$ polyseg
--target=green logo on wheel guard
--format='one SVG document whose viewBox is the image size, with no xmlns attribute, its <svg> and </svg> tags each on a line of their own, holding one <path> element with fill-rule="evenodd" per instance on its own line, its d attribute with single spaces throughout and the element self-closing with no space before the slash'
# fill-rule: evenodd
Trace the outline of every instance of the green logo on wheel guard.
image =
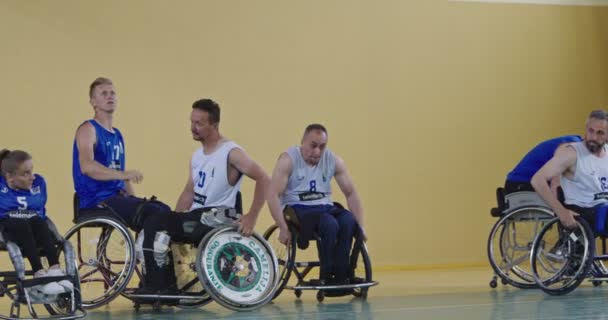
<svg viewBox="0 0 608 320">
<path fill-rule="evenodd" d="M 206 269 L 209 280 L 213 286 L 218 290 L 228 289 L 237 292 L 244 293 L 253 290 L 253 292 L 262 293 L 267 289 L 270 279 L 270 265 L 266 254 L 259 244 L 253 240 L 240 238 L 246 241 L 234 241 L 228 242 L 217 240 L 210 244 L 205 259 Z"/>
</svg>

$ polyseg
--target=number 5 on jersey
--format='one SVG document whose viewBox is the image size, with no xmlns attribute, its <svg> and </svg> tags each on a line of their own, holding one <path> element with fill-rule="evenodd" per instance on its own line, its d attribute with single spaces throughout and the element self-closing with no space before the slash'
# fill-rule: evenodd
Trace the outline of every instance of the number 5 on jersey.
<svg viewBox="0 0 608 320">
<path fill-rule="evenodd" d="M 26 197 L 24 196 L 19 196 L 21 197 L 16 197 L 17 201 L 19 204 L 19 205 L 18 209 L 23 210 L 27 209 L 28 206 Z"/>
</svg>

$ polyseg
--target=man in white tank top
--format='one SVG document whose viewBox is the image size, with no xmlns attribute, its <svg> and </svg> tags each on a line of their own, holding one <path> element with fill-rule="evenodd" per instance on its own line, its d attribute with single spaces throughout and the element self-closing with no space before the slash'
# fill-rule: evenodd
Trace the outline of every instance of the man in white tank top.
<svg viewBox="0 0 608 320">
<path fill-rule="evenodd" d="M 591 228 L 603 231 L 605 226 L 594 225 L 598 214 L 605 214 L 608 202 L 608 150 L 606 144 L 608 140 L 608 113 L 603 110 L 591 111 L 586 123 L 586 129 L 583 141 L 560 146 L 556 151 L 554 157 L 548 162 L 533 176 L 531 183 L 535 190 L 551 207 L 565 227 L 576 227 L 575 216 L 582 214 L 583 218 L 589 222 Z M 551 178 L 560 175 L 565 199 L 563 205 L 550 190 L 548 182 Z"/>
<path fill-rule="evenodd" d="M 294 209 L 300 223 L 301 231 L 300 237 L 306 240 L 310 239 L 313 232 L 317 233 L 321 239 L 319 257 L 321 262 L 320 279 L 322 283 L 333 284 L 347 283 L 348 262 L 353 236 L 359 226 L 364 238 L 363 225 L 363 211 L 358 194 L 342 159 L 336 156 L 327 149 L 327 131 L 322 125 L 313 124 L 306 127 L 300 147 L 293 147 L 281 154 L 274 169 L 269 192 L 267 198 L 270 211 L 280 230 L 279 239 L 284 244 L 288 242 L 291 236 L 283 216 L 282 207 L 289 206 Z M 331 199 L 331 189 L 330 182 L 334 177 L 341 190 L 345 195 L 350 212 L 345 209 L 334 205 Z"/>
<path fill-rule="evenodd" d="M 220 109 L 217 103 L 209 99 L 202 99 L 195 102 L 192 107 L 191 118 L 191 130 L 194 140 L 201 142 L 201 147 L 194 152 L 188 170 L 188 177 L 187 182 L 176 204 L 175 212 L 189 212 L 182 216 L 185 220 L 200 220 L 202 212 L 211 207 L 230 208 L 235 208 L 237 197 L 244 174 L 256 182 L 252 203 L 248 212 L 239 219 L 239 231 L 245 236 L 249 236 L 253 233 L 259 212 L 264 205 L 265 191 L 269 184 L 270 179 L 263 169 L 237 144 L 221 135 L 219 131 Z M 237 218 L 237 215 L 227 217 L 221 216 L 203 217 L 203 220 L 208 220 L 206 232 L 213 228 L 215 223 L 221 223 L 224 219 Z"/>
</svg>

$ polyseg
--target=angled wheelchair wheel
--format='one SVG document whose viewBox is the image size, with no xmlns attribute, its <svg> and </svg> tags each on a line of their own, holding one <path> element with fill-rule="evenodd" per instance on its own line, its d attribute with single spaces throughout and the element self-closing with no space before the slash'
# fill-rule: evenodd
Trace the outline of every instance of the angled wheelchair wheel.
<svg viewBox="0 0 608 320">
<path fill-rule="evenodd" d="M 227 308 L 238 311 L 246 311 L 256 309 L 271 301 L 278 281 L 278 266 L 277 259 L 271 247 L 261 236 L 254 234 L 249 237 L 244 237 L 238 233 L 236 225 L 217 228 L 208 233 L 199 244 L 196 262 L 197 273 L 205 289 L 215 301 Z"/>
<path fill-rule="evenodd" d="M 126 226 L 113 219 L 97 217 L 79 222 L 66 233 L 64 238 L 70 242 L 75 250 L 75 256 L 81 284 L 82 307 L 89 309 L 94 308 L 108 303 L 119 295 L 128 284 L 135 269 L 135 251 L 133 238 Z"/>
<path fill-rule="evenodd" d="M 297 236 L 293 227 L 290 227 L 290 232 L 292 236 L 291 241 L 286 245 L 279 242 L 279 227 L 275 224 L 267 229 L 263 236 L 274 251 L 276 255 L 278 264 L 278 283 L 273 299 L 279 296 L 289 281 L 294 265 L 296 254 L 296 242 L 293 238 Z"/>
<path fill-rule="evenodd" d="M 190 244 L 174 244 L 172 247 L 177 284 L 178 288 L 186 295 L 197 296 L 203 297 L 199 299 L 182 299 L 178 301 L 177 307 L 185 309 L 192 309 L 201 307 L 209 303 L 213 300 L 204 289 L 202 284 L 198 277 L 196 269 L 196 255 L 197 247 Z"/>
<path fill-rule="evenodd" d="M 554 218 L 554 214 L 549 209 L 541 207 L 522 207 L 508 213 L 496 222 L 491 231 L 488 238 L 487 251 L 489 261 L 496 275 L 500 277 L 502 282 L 523 289 L 537 287 L 530 266 L 530 252 L 534 240 L 544 225 Z"/>
<path fill-rule="evenodd" d="M 577 288 L 589 273 L 592 265 L 595 247 L 595 241 L 593 233 L 584 219 L 577 218 L 577 226 L 573 229 L 568 229 L 562 226 L 558 219 L 556 218 L 542 228 L 532 247 L 531 258 L 532 271 L 536 282 L 543 291 L 552 295 L 561 295 L 566 294 Z"/>
<path fill-rule="evenodd" d="M 65 271 L 67 276 L 69 276 L 74 288 L 72 292 L 63 293 L 57 296 L 57 300 L 53 303 L 44 305 L 49 314 L 55 316 L 67 316 L 75 314 L 77 310 L 81 310 L 82 306 L 81 292 L 79 275 L 77 271 L 77 267 L 74 250 L 70 242 L 64 241 L 63 246 L 59 246 L 58 251 L 60 264 Z"/>
<path fill-rule="evenodd" d="M 360 235 L 356 235 L 355 242 L 350 259 L 350 266 L 351 270 L 350 279 L 351 284 L 367 283 L 372 282 L 372 267 L 366 244 L 363 240 Z M 356 297 L 367 298 L 368 291 L 368 287 L 363 288 L 355 288 L 352 294 Z"/>
</svg>

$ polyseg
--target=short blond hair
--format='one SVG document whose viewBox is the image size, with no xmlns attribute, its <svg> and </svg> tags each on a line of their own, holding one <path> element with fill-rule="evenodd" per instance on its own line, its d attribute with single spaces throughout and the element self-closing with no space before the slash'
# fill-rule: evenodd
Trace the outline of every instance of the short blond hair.
<svg viewBox="0 0 608 320">
<path fill-rule="evenodd" d="M 98 77 L 90 84 L 89 93 L 89 97 L 92 98 L 93 92 L 96 87 L 101 85 L 106 84 L 113 85 L 113 83 L 111 80 L 111 79 L 103 77 Z"/>
</svg>

